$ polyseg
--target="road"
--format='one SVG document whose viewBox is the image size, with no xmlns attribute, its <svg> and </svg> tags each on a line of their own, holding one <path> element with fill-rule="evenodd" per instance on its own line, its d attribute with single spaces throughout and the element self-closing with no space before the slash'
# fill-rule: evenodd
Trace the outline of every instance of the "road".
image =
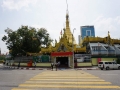
<svg viewBox="0 0 120 90">
<path fill-rule="evenodd" d="M 120 74 L 120 70 L 108 70 L 110 71 L 102 70 L 79 70 L 67 69 L 55 71 L 47 70 L 19 70 L 11 69 L 1 68 L 0 71 L 0 90 L 44 90 L 42 89 L 47 90 L 120 90 L 120 77 L 119 79 Z"/>
</svg>

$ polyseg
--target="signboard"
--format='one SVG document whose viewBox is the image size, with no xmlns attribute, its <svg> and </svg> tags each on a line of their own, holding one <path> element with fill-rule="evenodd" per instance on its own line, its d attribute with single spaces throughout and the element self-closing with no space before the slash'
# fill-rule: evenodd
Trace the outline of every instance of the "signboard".
<svg viewBox="0 0 120 90">
<path fill-rule="evenodd" d="M 91 55 L 89 54 L 75 54 L 75 58 L 77 61 L 78 62 L 91 62 Z"/>
<path fill-rule="evenodd" d="M 53 52 L 52 51 L 51 56 L 68 56 L 73 55 L 73 52 Z"/>
</svg>

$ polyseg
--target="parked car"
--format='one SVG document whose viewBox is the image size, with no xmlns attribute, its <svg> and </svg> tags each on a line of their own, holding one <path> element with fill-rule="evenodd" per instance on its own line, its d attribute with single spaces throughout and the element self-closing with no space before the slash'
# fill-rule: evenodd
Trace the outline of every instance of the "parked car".
<svg viewBox="0 0 120 90">
<path fill-rule="evenodd" d="M 100 70 L 107 69 L 105 70 L 114 69 L 119 69 L 120 71 L 120 64 L 115 63 L 117 62 L 111 61 L 100 61 L 98 65 L 98 68 L 102 69 Z"/>
</svg>

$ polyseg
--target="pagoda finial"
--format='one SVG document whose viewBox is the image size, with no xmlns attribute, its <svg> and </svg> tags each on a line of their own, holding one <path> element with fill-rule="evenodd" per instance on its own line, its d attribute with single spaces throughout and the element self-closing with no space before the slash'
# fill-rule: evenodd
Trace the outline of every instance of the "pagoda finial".
<svg viewBox="0 0 120 90">
<path fill-rule="evenodd" d="M 67 0 L 66 0 L 67 10 L 66 10 L 68 14 L 68 5 Z"/>
<path fill-rule="evenodd" d="M 108 30 L 108 37 L 110 37 L 110 32 Z"/>
<path fill-rule="evenodd" d="M 70 19 L 69 18 L 69 16 L 68 5 L 67 0 L 66 1 L 67 8 L 66 13 L 66 20 Z"/>
</svg>

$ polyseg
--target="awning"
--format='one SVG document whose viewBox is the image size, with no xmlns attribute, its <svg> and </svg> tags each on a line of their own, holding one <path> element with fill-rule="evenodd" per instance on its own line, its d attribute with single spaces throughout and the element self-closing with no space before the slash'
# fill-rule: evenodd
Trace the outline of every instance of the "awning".
<svg viewBox="0 0 120 90">
<path fill-rule="evenodd" d="M 73 52 L 53 52 L 52 51 L 51 56 L 68 56 L 73 55 Z"/>
</svg>

